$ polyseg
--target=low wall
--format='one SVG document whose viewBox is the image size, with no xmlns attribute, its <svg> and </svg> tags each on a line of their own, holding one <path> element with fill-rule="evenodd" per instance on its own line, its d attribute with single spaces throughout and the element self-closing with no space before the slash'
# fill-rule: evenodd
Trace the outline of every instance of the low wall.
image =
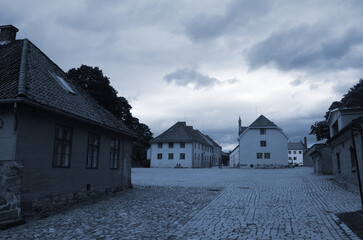
<svg viewBox="0 0 363 240">
<path fill-rule="evenodd" d="M 21 181 L 22 163 L 15 161 L 0 161 L 0 228 L 4 227 L 11 224 L 21 221 L 21 209 L 20 205 L 21 201 Z"/>
</svg>

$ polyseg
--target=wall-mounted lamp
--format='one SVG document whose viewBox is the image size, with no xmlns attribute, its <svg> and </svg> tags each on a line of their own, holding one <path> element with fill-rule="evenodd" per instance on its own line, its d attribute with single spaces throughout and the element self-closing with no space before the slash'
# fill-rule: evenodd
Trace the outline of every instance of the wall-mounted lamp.
<svg viewBox="0 0 363 240">
<path fill-rule="evenodd" d="M 3 128 L 3 122 L 1 118 L 0 121 L 0 128 Z"/>
</svg>

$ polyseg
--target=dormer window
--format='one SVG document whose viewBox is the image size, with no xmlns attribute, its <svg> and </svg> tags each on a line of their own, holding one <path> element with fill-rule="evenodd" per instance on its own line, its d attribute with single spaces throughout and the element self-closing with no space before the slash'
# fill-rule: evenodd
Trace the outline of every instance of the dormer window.
<svg viewBox="0 0 363 240">
<path fill-rule="evenodd" d="M 73 94 L 77 94 L 76 93 L 68 84 L 63 78 L 49 71 L 49 72 L 52 76 L 62 87 L 64 89 L 69 93 Z"/>
</svg>

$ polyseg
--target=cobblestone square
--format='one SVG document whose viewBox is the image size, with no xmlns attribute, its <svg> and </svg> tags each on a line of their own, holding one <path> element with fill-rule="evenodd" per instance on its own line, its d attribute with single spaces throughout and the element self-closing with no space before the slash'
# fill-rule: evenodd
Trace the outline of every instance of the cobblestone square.
<svg viewBox="0 0 363 240">
<path fill-rule="evenodd" d="M 115 196 L 43 219 L 37 220 L 0 232 L 0 239 L 359 239 L 351 230 L 336 217 L 335 213 L 356 211 L 361 208 L 359 195 L 337 185 L 331 180 L 332 176 L 315 176 L 310 168 L 301 167 L 292 169 L 164 169 L 148 169 L 136 168 L 132 170 L 134 188 L 120 193 Z"/>
</svg>

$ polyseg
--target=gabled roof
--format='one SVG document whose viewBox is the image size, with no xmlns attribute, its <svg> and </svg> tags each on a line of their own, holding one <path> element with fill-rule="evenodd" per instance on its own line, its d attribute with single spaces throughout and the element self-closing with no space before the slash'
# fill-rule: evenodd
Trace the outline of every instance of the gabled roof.
<svg viewBox="0 0 363 240">
<path fill-rule="evenodd" d="M 264 116 L 262 115 L 261 115 L 248 127 L 251 128 L 277 128 L 277 126 L 272 122 Z"/>
<path fill-rule="evenodd" d="M 206 138 L 200 131 L 193 129 L 193 127 L 189 126 L 186 125 L 186 122 L 177 122 L 177 123 L 155 138 L 150 141 L 150 143 L 171 142 L 197 142 L 201 143 L 205 145 L 209 145 L 213 147 L 213 144 L 209 142 Z"/>
<path fill-rule="evenodd" d="M 279 131 L 287 138 L 288 138 L 286 134 L 283 131 L 283 130 L 276 125 L 264 116 L 262 115 L 260 115 L 248 128 L 242 127 L 241 128 L 241 134 L 239 135 L 239 139 L 240 139 L 251 129 L 259 129 L 263 128 L 268 129 L 275 129 Z"/>
<path fill-rule="evenodd" d="M 51 111 L 106 128 L 134 137 L 135 135 L 122 121 L 118 119 L 111 113 L 105 109 L 95 100 L 72 80 L 67 78 L 66 74 L 40 50 L 34 44 L 25 38 L 24 40 L 16 40 L 0 46 L 0 103 L 20 102 L 32 105 L 36 107 Z M 59 81 L 59 77 L 69 87 L 75 91 L 75 94 L 66 91 Z"/>
<path fill-rule="evenodd" d="M 288 142 L 288 150 L 303 150 L 304 148 L 303 144 L 300 142 Z"/>
<path fill-rule="evenodd" d="M 215 142 L 212 138 L 207 135 L 203 135 L 206 137 L 212 142 L 215 147 L 222 148 L 220 145 Z"/>
</svg>

